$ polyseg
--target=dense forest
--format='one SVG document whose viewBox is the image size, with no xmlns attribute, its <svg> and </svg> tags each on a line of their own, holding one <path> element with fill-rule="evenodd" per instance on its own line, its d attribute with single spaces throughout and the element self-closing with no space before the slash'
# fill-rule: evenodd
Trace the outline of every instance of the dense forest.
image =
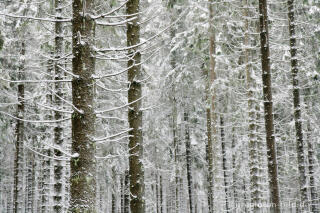
<svg viewBox="0 0 320 213">
<path fill-rule="evenodd" d="M 252 212 L 289 213 L 320 213 L 320 0 L 0 0 L 0 213 L 222 213 Z"/>
</svg>

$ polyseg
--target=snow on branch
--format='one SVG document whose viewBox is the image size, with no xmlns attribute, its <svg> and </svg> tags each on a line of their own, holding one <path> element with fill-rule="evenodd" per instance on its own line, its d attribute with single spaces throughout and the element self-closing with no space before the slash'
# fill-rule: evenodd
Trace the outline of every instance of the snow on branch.
<svg viewBox="0 0 320 213">
<path fill-rule="evenodd" d="M 55 22 L 70 22 L 71 20 L 71 18 L 57 19 L 46 18 L 42 18 L 27 16 L 16 15 L 14 14 L 0 13 L 0 15 L 8 17 L 15 18 L 28 19 L 38 21 Z"/>
<path fill-rule="evenodd" d="M 127 133 L 133 129 L 131 128 L 126 130 L 125 130 L 116 134 L 105 137 L 104 138 L 94 139 L 95 142 L 104 141 L 118 136 L 123 135 L 121 134 Z"/>
<path fill-rule="evenodd" d="M 69 120 L 70 120 L 70 118 L 66 118 L 57 120 L 32 120 L 22 119 L 10 114 L 6 112 L 0 111 L 0 113 L 8 116 L 14 119 L 25 122 L 32 123 L 54 123 L 63 122 Z"/>
</svg>

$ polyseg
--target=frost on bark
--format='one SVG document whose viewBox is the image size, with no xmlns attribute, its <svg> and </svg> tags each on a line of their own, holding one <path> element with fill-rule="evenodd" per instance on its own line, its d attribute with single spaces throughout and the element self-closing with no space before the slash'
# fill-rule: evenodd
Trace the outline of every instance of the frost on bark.
<svg viewBox="0 0 320 213">
<path fill-rule="evenodd" d="M 268 27 L 267 0 L 259 0 L 259 10 L 260 32 L 260 45 L 261 53 L 262 75 L 263 90 L 264 106 L 264 112 L 266 135 L 268 164 L 269 184 L 271 201 L 272 205 L 271 207 L 271 211 L 276 213 L 280 212 L 280 203 L 278 181 L 277 161 L 276 156 L 276 147 L 274 133 L 273 111 L 272 92 L 271 78 L 270 61 L 269 38 Z"/>
<path fill-rule="evenodd" d="M 63 173 L 64 175 L 63 165 L 61 160 L 54 160 L 54 194 L 53 196 L 54 204 L 53 208 L 54 212 L 58 213 L 62 212 L 63 206 Z M 63 79 L 63 73 L 61 69 L 62 65 L 61 57 L 62 53 L 63 43 L 63 37 L 62 22 L 56 21 L 55 24 L 55 50 L 54 79 L 58 81 Z M 54 158 L 61 158 L 62 154 L 60 150 L 63 149 L 63 129 L 62 124 L 63 123 L 59 122 L 55 124 L 54 131 L 54 143 L 59 149 L 54 149 Z M 62 86 L 59 82 L 55 84 L 55 91 L 54 102 L 55 106 L 58 110 L 54 111 L 54 120 L 61 120 L 63 116 L 60 111 L 62 107 L 62 101 L 61 99 L 63 95 L 62 90 Z M 55 11 L 57 20 L 61 19 L 62 6 L 62 0 L 55 0 Z"/>
<path fill-rule="evenodd" d="M 141 74 L 142 76 L 140 61 L 141 63 L 141 53 L 139 52 L 139 48 L 130 48 L 128 52 L 129 61 L 128 62 L 128 80 L 129 84 L 128 95 L 128 103 L 130 103 L 128 111 L 128 118 L 130 131 L 129 132 L 130 137 L 129 140 L 129 167 L 130 189 L 130 205 L 131 213 L 141 213 L 145 212 L 144 187 L 144 170 L 142 161 L 143 157 L 143 147 L 142 124 L 142 113 L 141 109 L 142 99 L 142 91 Z M 126 4 L 126 11 L 128 18 L 132 18 L 132 16 L 136 16 L 137 18 L 127 23 L 127 45 L 128 47 L 136 45 L 140 43 L 140 35 L 139 14 L 139 0 L 129 0 Z"/>
<path fill-rule="evenodd" d="M 301 115 L 300 96 L 300 92 L 298 76 L 298 67 L 296 39 L 295 26 L 294 2 L 295 0 L 287 0 L 288 10 L 289 32 L 290 37 L 289 42 L 290 40 L 291 68 L 292 79 L 293 91 L 293 98 L 294 114 L 296 137 L 296 147 L 297 151 L 298 167 L 300 188 L 301 200 L 303 208 L 307 209 L 308 193 L 306 183 L 307 183 L 306 176 L 305 166 L 304 145 Z M 305 209 L 301 209 L 302 212 Z"/>
<path fill-rule="evenodd" d="M 25 99 L 24 101 L 25 94 L 25 90 L 24 83 L 18 83 L 18 98 L 17 117 L 17 121 L 15 129 L 16 138 L 15 143 L 15 147 L 14 170 L 14 178 L 13 201 L 13 213 L 23 212 L 23 190 L 24 192 L 23 184 L 24 156 L 24 122 L 20 119 L 24 119 L 25 107 Z M 21 58 L 18 71 L 18 80 L 24 80 L 25 78 L 24 70 L 25 44 L 23 41 L 21 44 L 20 56 Z"/>
<path fill-rule="evenodd" d="M 95 60 L 93 47 L 95 32 L 95 25 L 94 20 L 90 17 L 93 13 L 94 0 L 74 0 L 72 4 L 73 11 L 72 28 L 72 51 L 73 55 L 72 62 L 72 69 L 74 76 L 72 80 L 72 102 L 74 107 L 74 111 L 71 118 L 72 124 L 72 150 L 73 156 L 70 163 L 71 168 L 70 187 L 70 191 L 71 195 L 69 211 L 77 213 L 80 212 L 92 213 L 96 212 L 95 208 L 96 188 L 96 170 L 95 147 L 93 139 L 95 132 L 94 96 L 94 81 L 93 77 L 95 70 Z"/>
</svg>

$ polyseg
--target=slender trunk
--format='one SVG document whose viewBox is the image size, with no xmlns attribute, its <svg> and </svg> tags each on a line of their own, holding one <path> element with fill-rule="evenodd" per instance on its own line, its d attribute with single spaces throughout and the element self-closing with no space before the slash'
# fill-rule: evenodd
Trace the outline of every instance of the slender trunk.
<svg viewBox="0 0 320 213">
<path fill-rule="evenodd" d="M 131 129 L 129 133 L 131 136 L 129 139 L 129 160 L 130 194 L 130 208 L 132 213 L 141 213 L 145 212 L 144 187 L 144 170 L 142 162 L 143 154 L 143 146 L 142 123 L 142 114 L 141 107 L 142 101 L 140 100 L 142 96 L 142 83 L 140 82 L 142 73 L 140 64 L 141 60 L 141 54 L 137 48 L 131 48 L 128 53 L 130 59 L 128 62 L 128 80 L 129 84 L 128 95 L 128 103 L 132 103 L 129 107 L 128 112 L 129 128 Z M 136 45 L 140 43 L 140 35 L 139 14 L 139 10 L 140 0 L 129 0 L 126 5 L 126 9 L 127 15 L 136 14 L 136 19 L 127 23 L 127 45 L 128 47 Z M 132 18 L 131 16 L 127 18 Z"/>
<path fill-rule="evenodd" d="M 95 23 L 91 16 L 93 14 L 94 0 L 74 0 L 72 4 L 73 11 L 72 28 L 72 53 L 73 51 L 72 66 L 73 74 L 78 77 L 73 77 L 72 84 L 72 100 L 74 108 L 71 121 L 72 123 L 72 152 L 74 156 L 71 159 L 71 166 L 70 189 L 71 195 L 69 212 L 82 212 L 91 213 L 96 212 L 95 208 L 96 194 L 96 170 L 95 145 L 93 140 L 95 132 L 94 95 L 94 83 L 95 61 L 93 48 L 95 32 Z"/>
<path fill-rule="evenodd" d="M 314 167 L 315 163 L 314 158 L 314 147 L 313 143 L 312 138 L 311 136 L 307 136 L 308 148 L 308 165 L 310 181 L 310 185 L 311 201 L 311 212 L 315 212 L 313 213 L 319 212 L 319 206 L 318 195 L 315 182 L 315 176 Z M 310 122 L 307 123 L 308 135 L 312 131 L 311 128 Z"/>
<path fill-rule="evenodd" d="M 159 179 L 158 170 L 155 176 L 156 180 L 155 187 L 156 188 L 155 190 L 156 192 L 155 191 L 156 205 L 156 213 L 159 213 L 160 206 L 159 205 Z"/>
<path fill-rule="evenodd" d="M 213 195 L 214 185 L 213 160 L 214 156 L 213 151 L 214 145 L 216 141 L 216 137 L 217 133 L 216 126 L 217 120 L 216 122 L 215 107 L 216 103 L 215 102 L 215 94 L 214 89 L 211 88 L 214 81 L 216 77 L 215 70 L 215 56 L 216 52 L 215 35 L 213 19 L 214 15 L 214 5 L 213 7 L 214 0 L 209 0 L 209 38 L 210 42 L 209 49 L 209 59 L 210 57 L 209 71 L 207 77 L 208 77 L 207 94 L 207 107 L 206 111 L 207 115 L 207 139 L 208 137 L 207 145 L 207 149 L 208 183 L 208 199 L 209 213 L 213 213 L 214 204 Z"/>
<path fill-rule="evenodd" d="M 296 144 L 298 164 L 300 190 L 302 206 L 307 209 L 308 194 L 306 184 L 306 175 L 304 161 L 305 161 L 304 150 L 304 145 L 302 127 L 301 115 L 300 100 L 300 92 L 298 76 L 298 69 L 297 50 L 295 34 L 295 25 L 294 4 L 294 0 L 287 0 L 288 8 L 288 14 L 289 28 L 290 42 L 291 64 L 292 81 L 293 87 L 293 94 L 294 116 L 295 121 L 296 139 Z"/>
<path fill-rule="evenodd" d="M 114 191 L 112 191 L 112 202 L 111 200 L 112 206 L 111 213 L 116 213 L 116 197 Z"/>
<path fill-rule="evenodd" d="M 276 147 L 274 133 L 273 112 L 272 91 L 271 80 L 270 59 L 269 40 L 268 25 L 267 0 L 259 0 L 260 30 L 260 40 L 262 72 L 263 91 L 264 103 L 264 112 L 265 122 L 266 136 L 267 148 L 268 164 L 269 182 L 271 201 L 272 205 L 271 208 L 274 213 L 280 213 L 280 203 L 278 183 L 277 158 L 276 160 Z"/>
<path fill-rule="evenodd" d="M 235 127 L 233 127 L 232 130 L 232 142 L 231 146 L 232 150 L 232 168 L 233 184 L 232 183 L 233 192 L 234 208 L 237 209 L 238 207 L 238 192 L 237 188 L 238 182 L 238 178 L 236 164 L 236 152 L 235 148 L 236 146 L 235 131 Z"/>
<path fill-rule="evenodd" d="M 160 191 L 160 213 L 161 213 L 165 212 L 162 210 L 164 209 L 163 206 L 163 186 L 162 179 L 162 175 L 160 175 L 160 187 L 159 185 Z"/>
<path fill-rule="evenodd" d="M 51 211 L 50 206 L 50 200 L 49 202 L 51 192 L 50 189 L 50 176 L 51 162 L 51 158 L 50 158 L 52 154 L 51 151 L 52 151 L 51 148 L 47 147 L 44 150 L 44 156 L 48 156 L 49 157 L 44 157 L 42 164 L 42 169 L 43 171 L 42 176 L 41 201 L 41 211 L 42 213 L 46 213 Z"/>
<path fill-rule="evenodd" d="M 58 213 L 62 212 L 63 206 L 63 178 L 64 172 L 63 168 L 62 161 L 58 160 L 54 160 L 54 195 L 53 199 L 54 201 L 54 205 L 53 209 L 55 213 Z M 57 21 L 55 24 L 55 62 L 54 66 L 55 74 L 55 80 L 61 80 L 63 76 L 61 69 L 62 66 L 61 59 L 63 44 L 62 22 Z M 54 145 L 60 148 L 54 150 L 54 154 L 55 158 L 61 158 L 62 154 L 59 149 L 64 149 L 63 148 L 63 128 L 61 122 L 55 124 L 54 131 Z M 61 83 L 55 83 L 55 91 L 54 102 L 56 107 L 61 111 L 62 103 L 61 99 L 62 95 L 62 87 Z M 62 5 L 62 0 L 55 0 L 55 6 L 56 18 L 57 20 L 61 19 Z M 62 119 L 62 113 L 58 111 L 54 111 L 54 117 L 56 121 Z"/>
<path fill-rule="evenodd" d="M 125 194 L 124 179 L 125 179 L 123 174 L 122 173 L 120 181 L 121 193 L 121 200 L 120 205 L 121 213 L 124 213 L 124 192 Z M 102 211 L 102 208 L 99 209 Z"/>
<path fill-rule="evenodd" d="M 179 163 L 178 159 L 179 149 L 178 139 L 177 128 L 177 105 L 175 95 L 175 89 L 173 88 L 173 111 L 173 138 L 174 154 L 175 172 L 175 212 L 178 213 L 179 213 L 180 204 L 179 201 Z M 174 85 L 173 86 L 174 88 Z"/>
<path fill-rule="evenodd" d="M 27 201 L 26 212 L 29 213 L 33 213 L 34 201 L 34 183 L 35 185 L 34 178 L 34 168 L 35 170 L 34 163 L 35 165 L 34 158 L 34 154 L 33 152 L 29 150 L 28 152 L 27 169 Z"/>
<path fill-rule="evenodd" d="M 206 158 L 208 170 L 207 176 L 208 180 L 207 179 L 208 184 L 207 188 L 208 198 L 208 207 L 209 213 L 213 213 L 213 152 L 212 135 L 212 131 L 211 124 L 212 126 L 211 115 L 211 99 L 210 86 L 209 75 L 207 75 L 206 92 L 206 109 L 207 129 L 207 135 L 206 154 Z"/>
<path fill-rule="evenodd" d="M 310 187 L 311 201 L 310 203 L 311 211 L 315 213 L 319 212 L 319 207 L 320 203 L 319 203 L 317 190 L 315 180 L 315 171 L 314 167 L 315 163 L 314 156 L 314 141 L 311 135 L 312 131 L 311 123 L 309 119 L 307 122 L 307 138 L 308 158 L 308 162 L 309 178 L 310 184 L 309 182 Z M 306 111 L 309 112 L 309 104 L 310 104 L 308 96 L 310 96 L 310 88 L 307 88 L 307 95 L 306 93 L 307 98 L 305 99 Z"/>
<path fill-rule="evenodd" d="M 230 212 L 229 203 L 228 183 L 227 166 L 226 151 L 225 144 L 225 140 L 224 123 L 224 119 L 223 115 L 220 115 L 220 130 L 221 138 L 222 156 L 223 170 L 224 180 L 225 198 L 225 200 L 226 212 Z"/>
<path fill-rule="evenodd" d="M 130 197 L 129 193 L 130 193 L 129 189 L 130 185 L 129 180 L 130 182 L 129 177 L 129 173 L 127 169 L 125 172 L 124 190 L 125 190 L 124 195 L 124 213 L 129 213 L 130 203 Z"/>
<path fill-rule="evenodd" d="M 189 207 L 190 213 L 193 213 L 193 199 L 192 186 L 193 188 L 191 165 L 192 167 L 191 154 L 191 145 L 190 141 L 189 122 L 189 115 L 186 111 L 184 114 L 185 130 L 185 137 L 186 155 L 187 173 L 188 188 L 189 202 Z"/>
<path fill-rule="evenodd" d="M 21 212 L 23 208 L 23 180 L 23 170 L 24 148 L 24 122 L 19 119 L 24 119 L 25 105 L 25 99 L 24 101 L 25 92 L 24 83 L 18 83 L 18 96 L 17 119 L 18 117 L 15 132 L 16 136 L 15 147 L 14 172 L 13 207 L 13 212 L 16 213 Z M 18 80 L 24 80 L 25 76 L 24 71 L 24 64 L 25 48 L 25 44 L 23 41 L 21 44 L 21 50 L 20 55 L 22 59 L 19 65 L 18 76 Z"/>
</svg>

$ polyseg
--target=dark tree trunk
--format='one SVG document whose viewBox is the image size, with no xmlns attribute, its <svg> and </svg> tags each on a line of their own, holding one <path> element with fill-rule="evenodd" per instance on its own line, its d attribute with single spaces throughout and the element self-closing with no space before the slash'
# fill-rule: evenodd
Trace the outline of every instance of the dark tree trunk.
<svg viewBox="0 0 320 213">
<path fill-rule="evenodd" d="M 221 138 L 222 156 L 223 170 L 224 180 L 225 198 L 225 200 L 226 212 L 230 213 L 229 202 L 228 181 L 227 166 L 226 151 L 225 144 L 225 140 L 224 123 L 224 119 L 223 115 L 220 115 L 220 130 Z"/>
<path fill-rule="evenodd" d="M 300 205 L 307 209 L 308 194 L 306 184 L 307 180 L 306 179 L 306 175 L 304 161 L 305 163 L 304 149 L 304 145 L 302 127 L 301 115 L 300 100 L 300 91 L 298 77 L 298 69 L 297 50 L 295 34 L 295 23 L 294 4 L 294 0 L 288 0 L 287 5 L 288 3 L 288 12 L 289 30 L 290 40 L 291 66 L 292 79 L 293 89 L 293 94 L 294 116 L 295 121 L 296 139 L 296 144 L 298 164 L 299 178 L 300 187 L 301 201 L 304 205 Z"/>
<path fill-rule="evenodd" d="M 55 213 L 59 213 L 62 212 L 63 206 L 63 175 L 64 170 L 63 169 L 62 161 L 58 160 L 54 160 L 54 195 L 53 199 L 54 201 L 54 205 L 53 209 Z M 57 21 L 55 24 L 55 62 L 54 66 L 55 74 L 55 80 L 62 80 L 63 74 L 61 70 L 62 64 L 61 58 L 63 45 L 63 39 L 62 22 Z M 63 149 L 63 128 L 61 122 L 55 123 L 54 132 L 54 141 L 55 145 L 61 149 Z M 55 84 L 55 92 L 54 101 L 55 107 L 61 110 L 62 104 L 61 98 L 63 94 L 62 93 L 62 86 L 59 82 Z M 56 19 L 58 20 L 61 19 L 62 5 L 62 0 L 55 0 Z M 62 119 L 62 113 L 59 111 L 54 111 L 54 117 L 56 121 Z M 55 158 L 61 158 L 62 154 L 59 149 L 54 149 L 54 154 Z"/>
<path fill-rule="evenodd" d="M 16 127 L 15 132 L 16 136 L 15 147 L 14 172 L 14 179 L 13 202 L 13 212 L 16 213 L 21 212 L 23 207 L 23 170 L 24 148 L 24 122 L 20 119 L 24 119 L 25 106 L 25 102 L 24 98 L 25 94 L 25 90 L 24 83 L 18 83 L 18 96 L 17 119 Z M 19 65 L 18 76 L 18 80 L 25 80 L 24 67 L 24 60 L 21 60 Z M 23 41 L 21 44 L 21 50 L 20 55 L 23 59 L 25 55 L 25 44 Z"/>
<path fill-rule="evenodd" d="M 192 191 L 193 186 L 192 173 L 191 168 L 192 164 L 191 155 L 191 144 L 190 140 L 189 123 L 189 115 L 186 111 L 184 114 L 185 130 L 185 137 L 186 155 L 187 173 L 188 188 L 189 202 L 189 207 L 190 213 L 193 213 L 193 189 Z"/>
<path fill-rule="evenodd" d="M 95 23 L 90 15 L 93 15 L 94 0 L 74 0 L 72 4 L 73 11 L 72 28 L 72 50 L 73 54 L 72 63 L 73 74 L 78 77 L 73 77 L 72 84 L 72 99 L 74 107 L 74 111 L 72 115 L 72 152 L 74 156 L 71 159 L 71 168 L 70 189 L 71 195 L 69 212 L 88 212 L 92 213 L 96 212 L 95 208 L 96 192 L 96 170 L 95 147 L 93 139 L 95 132 L 94 96 L 94 81 L 93 77 L 95 70 L 95 61 L 93 48 L 95 32 Z"/>
<path fill-rule="evenodd" d="M 142 124 L 142 114 L 141 107 L 142 101 L 140 100 L 142 96 L 142 83 L 140 82 L 142 73 L 140 64 L 141 60 L 141 54 L 138 48 L 130 48 L 128 54 L 130 58 L 128 62 L 128 80 L 129 84 L 128 95 L 128 103 L 130 103 L 128 111 L 129 128 L 132 129 L 128 132 L 131 136 L 129 139 L 129 166 L 130 188 L 130 205 L 131 213 L 142 213 L 145 211 L 144 190 L 144 170 L 142 161 L 143 155 L 143 147 Z M 140 34 L 139 15 L 135 15 L 137 18 L 127 23 L 127 45 L 128 47 L 136 45 L 140 43 Z M 127 15 L 139 14 L 139 0 L 129 0 L 126 4 L 126 9 Z M 132 19 L 132 16 L 127 17 Z"/>
<path fill-rule="evenodd" d="M 260 34 L 260 40 L 262 72 L 263 91 L 264 103 L 264 112 L 266 135 L 267 149 L 268 163 L 269 183 L 271 200 L 272 206 L 271 208 L 274 213 L 280 213 L 280 203 L 278 183 L 277 158 L 276 160 L 276 147 L 274 133 L 273 112 L 272 91 L 271 80 L 270 59 L 269 40 L 268 25 L 267 0 L 259 0 Z"/>
</svg>

